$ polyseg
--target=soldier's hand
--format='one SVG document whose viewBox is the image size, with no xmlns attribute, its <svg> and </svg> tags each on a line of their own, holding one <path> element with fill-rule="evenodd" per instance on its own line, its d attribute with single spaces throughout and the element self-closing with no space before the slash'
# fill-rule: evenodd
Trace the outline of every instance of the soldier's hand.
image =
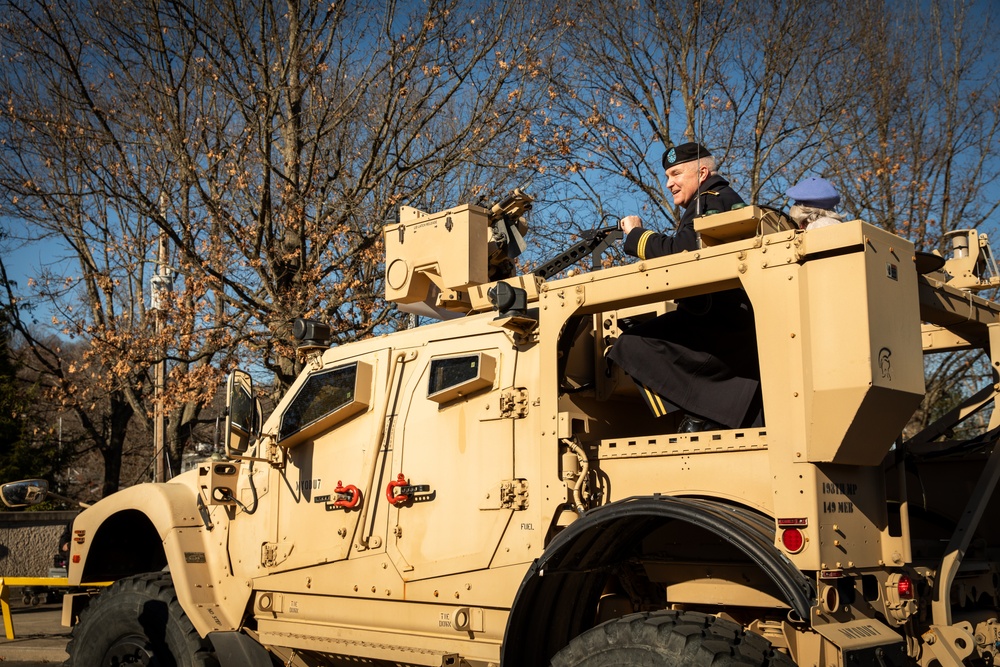
<svg viewBox="0 0 1000 667">
<path fill-rule="evenodd" d="M 623 218 L 619 221 L 619 226 L 626 235 L 633 229 L 642 227 L 642 219 L 636 215 L 630 215 Z"/>
</svg>

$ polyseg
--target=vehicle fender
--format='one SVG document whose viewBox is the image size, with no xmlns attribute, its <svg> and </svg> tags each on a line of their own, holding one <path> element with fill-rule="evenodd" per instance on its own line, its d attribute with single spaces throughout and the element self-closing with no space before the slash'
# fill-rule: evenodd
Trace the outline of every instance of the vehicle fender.
<svg viewBox="0 0 1000 667">
<path fill-rule="evenodd" d="M 228 518 L 223 507 L 207 508 L 199 503 L 198 491 L 184 483 L 186 476 L 180 476 L 175 482 L 137 485 L 112 494 L 81 513 L 74 522 L 68 575 L 70 586 L 112 580 L 141 573 L 166 569 L 170 571 L 178 601 L 199 633 L 204 636 L 213 631 L 239 629 L 251 591 L 250 582 L 233 577 L 228 556 Z"/>
<path fill-rule="evenodd" d="M 609 572 L 617 564 L 636 557 L 644 538 L 669 521 L 680 521 L 707 530 L 740 550 L 770 578 L 799 616 L 808 620 L 811 602 L 815 597 L 814 586 L 774 544 L 774 521 L 745 508 L 713 500 L 658 496 L 625 499 L 589 511 L 560 532 L 528 570 L 516 595 L 508 620 L 501 656 L 501 665 L 546 665 L 556 652 L 593 624 L 595 605 L 601 594 Z"/>
</svg>

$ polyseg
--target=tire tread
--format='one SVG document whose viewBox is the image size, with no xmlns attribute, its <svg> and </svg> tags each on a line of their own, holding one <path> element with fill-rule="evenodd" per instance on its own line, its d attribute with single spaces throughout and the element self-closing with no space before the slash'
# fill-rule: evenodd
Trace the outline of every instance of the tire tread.
<svg viewBox="0 0 1000 667">
<path fill-rule="evenodd" d="M 632 614 L 606 622 L 579 635 L 553 657 L 550 667 L 614 667 L 625 664 L 641 665 L 646 667 L 794 667 L 795 663 L 787 654 L 774 649 L 764 637 L 748 631 L 734 622 L 699 612 L 664 610 Z"/>
<path fill-rule="evenodd" d="M 150 572 L 136 575 L 118 580 L 96 598 L 81 612 L 79 623 L 73 628 L 70 641 L 67 646 L 68 660 L 64 663 L 65 667 L 105 667 L 95 663 L 93 653 L 95 642 L 99 643 L 102 636 L 113 635 L 114 631 L 108 632 L 107 617 L 121 612 L 116 606 L 133 604 L 137 607 L 143 601 L 155 601 L 165 604 L 170 621 L 176 625 L 182 637 L 181 655 L 174 656 L 178 667 L 217 667 L 218 663 L 208 640 L 201 638 L 181 607 L 168 572 Z M 105 627 L 92 627 L 97 624 Z"/>
</svg>

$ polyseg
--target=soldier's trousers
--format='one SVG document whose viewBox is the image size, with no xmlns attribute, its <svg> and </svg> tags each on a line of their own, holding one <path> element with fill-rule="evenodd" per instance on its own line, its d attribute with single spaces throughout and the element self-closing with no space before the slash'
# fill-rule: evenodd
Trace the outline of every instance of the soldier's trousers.
<svg viewBox="0 0 1000 667">
<path fill-rule="evenodd" d="M 647 387 L 690 414 L 712 420 L 731 428 L 763 425 L 758 357 L 752 309 L 744 290 L 729 291 L 678 301 L 678 309 L 629 329 L 619 336 L 608 356 L 637 382 Z"/>
</svg>

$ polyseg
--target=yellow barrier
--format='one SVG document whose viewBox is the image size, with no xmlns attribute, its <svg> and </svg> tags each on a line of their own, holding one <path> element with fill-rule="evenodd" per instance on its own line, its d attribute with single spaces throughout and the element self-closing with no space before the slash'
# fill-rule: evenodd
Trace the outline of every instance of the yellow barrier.
<svg viewBox="0 0 1000 667">
<path fill-rule="evenodd" d="M 69 583 L 67 577 L 0 577 L 0 608 L 2 608 L 2 614 L 6 637 L 9 641 L 15 639 L 9 601 L 9 592 L 11 587 L 16 586 L 63 587 L 68 587 Z M 105 587 L 114 582 L 95 582 L 85 584 L 84 587 Z"/>
</svg>

